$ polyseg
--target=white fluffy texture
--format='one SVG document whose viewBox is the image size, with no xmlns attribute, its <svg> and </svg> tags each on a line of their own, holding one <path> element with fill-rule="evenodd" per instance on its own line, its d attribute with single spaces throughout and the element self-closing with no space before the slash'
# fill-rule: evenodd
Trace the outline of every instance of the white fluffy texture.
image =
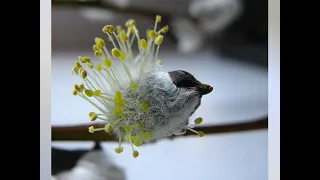
<svg viewBox="0 0 320 180">
<path fill-rule="evenodd" d="M 102 150 L 95 150 L 89 152 L 82 157 L 77 163 L 75 167 L 69 171 L 65 171 L 60 173 L 52 178 L 52 179 L 57 180 L 126 180 L 125 175 L 123 171 L 119 168 L 114 165 Z"/>
<path fill-rule="evenodd" d="M 184 133 L 188 127 L 189 118 L 200 103 L 200 95 L 194 90 L 188 90 L 176 87 L 167 72 L 162 72 L 161 67 L 157 63 L 159 50 L 160 46 L 155 44 L 160 34 L 155 40 L 153 34 L 146 38 L 148 48 L 139 48 L 139 53 L 133 53 L 132 46 L 140 45 L 140 39 L 143 38 L 138 35 L 139 31 L 134 27 L 134 33 L 128 37 L 129 41 L 125 42 L 121 39 L 114 42 L 119 41 L 121 45 L 119 50 L 127 55 L 121 60 L 116 58 L 115 52 L 111 53 L 114 57 L 111 56 L 109 51 L 113 47 L 102 47 L 102 52 L 100 68 L 96 68 L 90 69 L 86 67 L 88 73 L 85 80 L 85 87 L 93 91 L 98 89 L 102 92 L 101 96 L 95 96 L 87 97 L 81 92 L 79 95 L 95 106 L 102 113 L 96 113 L 109 124 L 112 126 L 112 131 L 118 135 L 120 139 L 130 141 L 131 136 L 140 136 L 141 141 L 165 138 L 174 134 L 177 135 Z M 108 66 L 105 62 L 106 58 L 112 60 L 112 67 Z M 154 30 L 161 34 L 160 28 L 155 25 Z M 141 108 L 142 104 L 148 106 L 148 108 Z M 138 86 L 135 88 L 131 88 L 134 83 Z M 131 41 L 135 36 L 138 41 Z M 131 133 L 128 129 L 132 128 Z M 95 61 L 91 61 L 96 65 Z"/>
<path fill-rule="evenodd" d="M 141 123 L 144 124 L 144 128 L 134 128 L 132 133 L 138 135 L 143 131 L 152 132 L 152 139 L 164 138 L 174 134 L 178 134 L 181 132 L 185 132 L 188 122 L 190 116 L 198 104 L 200 99 L 197 92 L 194 90 L 188 90 L 176 87 L 173 83 L 168 73 L 156 70 L 143 73 L 139 79 L 137 80 L 138 88 L 134 90 L 128 90 L 123 93 L 126 100 L 126 106 L 124 109 L 125 112 L 133 112 L 126 116 L 126 120 L 121 122 L 118 127 L 123 127 L 126 125 L 133 125 L 137 123 Z M 144 111 L 140 109 L 140 105 L 146 101 L 149 106 L 149 111 Z M 121 133 L 119 130 L 117 134 Z"/>
</svg>

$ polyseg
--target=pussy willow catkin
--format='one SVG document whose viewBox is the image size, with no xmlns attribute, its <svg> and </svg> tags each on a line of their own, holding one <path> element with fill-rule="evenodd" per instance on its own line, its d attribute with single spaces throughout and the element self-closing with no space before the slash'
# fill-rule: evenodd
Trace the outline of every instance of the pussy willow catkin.
<svg viewBox="0 0 320 180">
<path fill-rule="evenodd" d="M 125 23 L 125 29 L 120 26 L 107 25 L 101 29 L 106 36 L 113 47 L 108 47 L 103 38 L 95 38 L 95 44 L 93 45 L 94 55 L 98 59 L 94 62 L 89 56 L 80 56 L 72 70 L 73 74 L 80 76 L 83 81 L 82 83 L 74 85 L 73 95 L 78 96 L 90 103 L 97 109 L 97 112 L 89 112 L 90 121 L 101 120 L 106 122 L 105 127 L 101 128 L 89 127 L 89 132 L 104 131 L 107 133 L 115 133 L 119 139 L 119 145 L 115 150 L 116 154 L 123 152 L 122 142 L 125 140 L 131 145 L 133 153 L 133 157 L 137 157 L 140 153 L 135 149 L 147 141 L 165 138 L 169 136 L 182 134 L 189 130 L 195 132 L 201 137 L 205 134 L 200 131 L 198 132 L 192 129 L 189 123 L 190 114 L 197 105 L 197 101 L 190 101 L 190 97 L 198 93 L 195 89 L 185 89 L 176 87 L 173 83 L 168 73 L 161 71 L 162 61 L 158 59 L 158 55 L 160 47 L 164 39 L 164 34 L 168 32 L 169 27 L 165 26 L 159 29 L 158 25 L 161 21 L 161 16 L 156 16 L 154 28 L 147 31 L 146 40 L 140 37 L 135 21 L 131 19 Z M 193 123 L 198 124 L 202 123 L 202 118 L 197 118 Z M 134 53 L 133 46 L 137 47 L 137 54 Z"/>
</svg>

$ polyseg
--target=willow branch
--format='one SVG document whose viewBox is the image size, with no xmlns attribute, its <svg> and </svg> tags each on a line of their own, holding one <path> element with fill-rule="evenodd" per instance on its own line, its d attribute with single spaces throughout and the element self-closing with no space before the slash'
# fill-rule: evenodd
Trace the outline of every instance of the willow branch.
<svg viewBox="0 0 320 180">
<path fill-rule="evenodd" d="M 109 135 L 102 131 L 98 131 L 92 134 L 88 132 L 88 127 L 92 125 L 95 127 L 103 127 L 103 124 L 92 124 L 88 125 L 66 126 L 63 127 L 55 126 L 52 127 L 52 140 L 55 141 L 119 141 L 115 135 Z M 199 127 L 193 128 L 198 131 L 203 131 L 207 135 L 217 134 L 224 133 L 233 133 L 245 131 L 259 130 L 268 128 L 268 117 L 258 119 L 239 123 L 226 124 L 220 125 L 216 125 Z M 191 132 L 187 131 L 188 132 L 182 136 L 196 136 L 196 134 Z M 180 137 L 180 136 L 175 136 L 171 138 Z"/>
</svg>

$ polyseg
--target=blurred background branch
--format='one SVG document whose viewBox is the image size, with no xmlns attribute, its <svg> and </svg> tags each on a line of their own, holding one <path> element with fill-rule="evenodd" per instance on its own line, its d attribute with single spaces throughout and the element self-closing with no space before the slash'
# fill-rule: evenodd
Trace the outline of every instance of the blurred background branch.
<svg viewBox="0 0 320 180">
<path fill-rule="evenodd" d="M 95 127 L 104 127 L 104 124 L 91 124 L 89 125 L 63 126 L 62 127 L 56 126 L 52 126 L 52 134 L 51 136 L 53 141 L 118 141 L 118 138 L 116 136 L 107 134 L 103 131 L 99 131 L 92 134 L 88 132 L 88 127 L 92 125 Z M 237 123 L 219 125 L 215 125 L 199 127 L 193 128 L 198 131 L 203 131 L 207 135 L 217 134 L 224 133 L 232 133 L 246 131 L 259 130 L 268 128 L 268 117 L 263 117 L 263 118 Z M 184 136 L 197 136 L 192 132 L 188 131 Z M 179 137 L 178 135 L 174 137 Z"/>
</svg>

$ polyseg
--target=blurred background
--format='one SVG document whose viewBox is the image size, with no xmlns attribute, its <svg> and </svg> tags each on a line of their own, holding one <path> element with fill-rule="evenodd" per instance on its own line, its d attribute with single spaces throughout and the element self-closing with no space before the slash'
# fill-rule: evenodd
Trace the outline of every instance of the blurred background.
<svg viewBox="0 0 320 180">
<path fill-rule="evenodd" d="M 95 109 L 91 105 L 79 98 L 74 97 L 71 93 L 74 84 L 80 82 L 79 77 L 71 75 L 71 70 L 78 56 L 88 56 L 93 57 L 92 45 L 95 37 L 104 37 L 101 31 L 102 27 L 108 24 L 123 25 L 126 20 L 132 18 L 136 20 L 141 37 L 148 28 L 153 28 L 155 15 L 162 15 L 162 25 L 169 25 L 169 34 L 165 34 L 164 45 L 160 47 L 159 57 L 164 63 L 164 69 L 168 71 L 180 69 L 188 71 L 201 81 L 214 86 L 214 92 L 202 98 L 202 104 L 194 116 L 201 116 L 204 120 L 203 125 L 222 124 L 241 122 L 268 116 L 268 56 L 267 41 L 268 37 L 267 10 L 267 0 L 256 1 L 252 0 L 78 0 L 52 0 L 52 75 L 51 120 L 52 126 L 69 126 L 89 123 L 87 112 Z M 195 179 L 204 180 L 268 180 L 268 133 L 265 129 L 243 132 L 208 135 L 200 139 L 196 137 L 182 137 L 171 140 L 165 140 L 139 148 L 140 156 L 136 159 L 132 158 L 131 151 L 125 151 L 120 155 L 114 153 L 117 142 L 104 142 L 98 143 L 87 141 L 52 141 L 52 174 L 55 179 L 80 179 L 86 176 L 93 180 L 172 180 L 180 179 L 189 180 Z M 96 166 L 86 166 L 87 162 L 95 162 Z M 85 168 L 93 168 L 91 175 Z M 124 145 L 124 149 L 130 148 Z M 81 178 L 76 177 L 77 173 Z"/>
</svg>

